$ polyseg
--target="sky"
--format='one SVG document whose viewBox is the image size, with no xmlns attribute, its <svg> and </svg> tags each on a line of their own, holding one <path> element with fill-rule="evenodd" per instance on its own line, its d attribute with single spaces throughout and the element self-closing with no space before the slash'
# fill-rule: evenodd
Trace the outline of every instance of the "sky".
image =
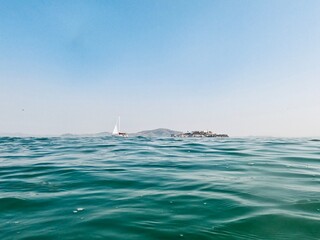
<svg viewBox="0 0 320 240">
<path fill-rule="evenodd" d="M 316 0 L 219 0 L 136 0 L 41 1 L 0 0 L 0 133 L 54 134 L 111 132 L 118 117 L 121 116 L 121 130 L 129 133 L 148 129 L 167 128 L 183 131 L 206 130 L 238 136 L 311 137 L 320 135 L 320 1 Z"/>
</svg>

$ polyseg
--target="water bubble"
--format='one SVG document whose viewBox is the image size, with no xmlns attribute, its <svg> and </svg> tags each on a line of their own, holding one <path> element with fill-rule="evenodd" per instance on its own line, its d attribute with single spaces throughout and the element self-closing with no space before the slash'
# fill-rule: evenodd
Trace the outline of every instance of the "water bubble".
<svg viewBox="0 0 320 240">
<path fill-rule="evenodd" d="M 185 235 L 181 234 L 180 233 L 180 237 L 183 237 Z"/>
<path fill-rule="evenodd" d="M 77 211 L 83 211 L 85 209 L 83 208 L 77 208 Z"/>
<path fill-rule="evenodd" d="M 79 211 L 74 210 L 73 213 L 77 213 Z"/>
</svg>

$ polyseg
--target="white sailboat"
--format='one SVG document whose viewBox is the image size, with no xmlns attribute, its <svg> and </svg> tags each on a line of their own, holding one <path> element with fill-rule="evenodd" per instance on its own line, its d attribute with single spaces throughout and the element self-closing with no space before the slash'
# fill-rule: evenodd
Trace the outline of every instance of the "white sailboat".
<svg viewBox="0 0 320 240">
<path fill-rule="evenodd" d="M 112 133 L 113 136 L 119 136 L 126 137 L 128 136 L 127 133 L 120 132 L 120 118 L 119 116 L 118 120 L 115 125 L 114 129 Z"/>
</svg>

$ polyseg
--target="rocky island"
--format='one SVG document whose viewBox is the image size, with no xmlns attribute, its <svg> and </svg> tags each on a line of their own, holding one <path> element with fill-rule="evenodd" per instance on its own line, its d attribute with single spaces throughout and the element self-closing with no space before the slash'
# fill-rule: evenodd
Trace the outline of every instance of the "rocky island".
<svg viewBox="0 0 320 240">
<path fill-rule="evenodd" d="M 184 137 L 182 138 L 189 137 L 230 137 L 226 134 L 220 134 L 214 133 L 211 131 L 191 131 L 193 132 L 189 132 L 177 134 L 172 134 L 171 137 Z"/>
<path fill-rule="evenodd" d="M 184 132 L 163 128 L 159 128 L 157 129 L 140 131 L 140 132 L 133 133 L 129 133 L 128 136 L 131 137 L 138 137 L 138 136 L 151 138 L 156 137 L 154 138 L 175 137 L 182 137 L 180 138 L 194 137 L 198 138 L 203 137 L 219 137 L 223 138 L 226 137 L 230 137 L 226 134 L 220 134 L 214 133 L 211 131 L 198 131 Z M 73 134 L 69 133 L 58 136 L 69 138 L 67 137 L 99 137 L 110 136 L 113 134 L 109 132 L 99 132 L 101 133 L 83 134 Z M 6 136 L 8 135 L 3 135 Z"/>
</svg>

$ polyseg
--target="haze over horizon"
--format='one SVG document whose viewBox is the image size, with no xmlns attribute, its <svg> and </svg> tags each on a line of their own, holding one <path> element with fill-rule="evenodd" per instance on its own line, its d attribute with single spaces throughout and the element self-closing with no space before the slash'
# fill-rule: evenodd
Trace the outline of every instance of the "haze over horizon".
<svg viewBox="0 0 320 240">
<path fill-rule="evenodd" d="M 202 0 L 152 1 L 20 1 L 0 1 L 0 133 L 24 133 L 42 135 L 48 134 L 112 132 L 117 116 L 121 116 L 122 131 L 135 132 L 158 128 L 167 128 L 180 131 L 195 130 L 210 130 L 235 136 L 270 136 L 299 137 L 320 136 L 320 66 L 320 1 L 315 0 L 221 1 Z"/>
</svg>

